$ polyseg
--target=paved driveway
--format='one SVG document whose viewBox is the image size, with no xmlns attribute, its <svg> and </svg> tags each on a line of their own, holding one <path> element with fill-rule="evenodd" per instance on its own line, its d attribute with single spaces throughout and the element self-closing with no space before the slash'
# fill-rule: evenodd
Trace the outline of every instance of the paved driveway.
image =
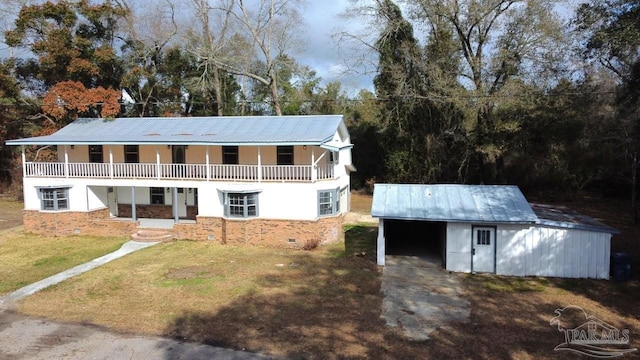
<svg viewBox="0 0 640 360">
<path fill-rule="evenodd" d="M 224 360 L 235 359 L 243 360 L 268 358 L 255 354 L 225 349 L 194 343 L 188 343 L 160 337 L 138 336 L 108 332 L 95 326 L 57 323 L 45 320 L 18 315 L 10 310 L 0 311 L 0 359 L 18 360 L 73 359 L 128 359 L 135 360 L 158 359 L 220 359 Z"/>
<path fill-rule="evenodd" d="M 427 340 L 431 332 L 451 322 L 468 321 L 470 310 L 470 303 L 465 298 L 463 289 L 457 274 L 450 274 L 440 264 L 440 259 L 412 256 L 386 255 L 382 279 L 382 291 L 384 295 L 383 306 L 383 316 L 388 326 L 397 327 L 404 336 L 414 340 Z"/>
</svg>

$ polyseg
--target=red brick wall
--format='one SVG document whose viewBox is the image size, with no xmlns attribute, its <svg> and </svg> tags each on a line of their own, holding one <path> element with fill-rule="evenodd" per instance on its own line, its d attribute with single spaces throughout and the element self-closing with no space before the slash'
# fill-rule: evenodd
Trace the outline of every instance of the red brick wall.
<svg viewBox="0 0 640 360">
<path fill-rule="evenodd" d="M 260 219 L 228 219 L 197 216 L 196 223 L 182 223 L 173 225 L 173 233 L 177 239 L 184 239 L 214 241 L 224 244 L 238 244 L 281 247 L 303 247 L 309 242 L 325 243 L 343 240 L 344 236 L 342 228 L 342 216 L 322 218 L 317 221 L 282 220 Z M 136 232 L 136 228 L 139 223 L 126 220 L 110 219 L 108 209 L 102 209 L 89 212 L 52 212 L 24 211 L 23 218 L 25 231 L 43 235 L 63 236 L 75 234 L 105 236 L 128 236 Z M 290 243 L 289 239 L 296 240 Z"/>
<path fill-rule="evenodd" d="M 123 220 L 114 220 L 110 219 L 109 210 L 105 208 L 88 212 L 73 212 L 69 211 L 61 212 L 44 212 L 27 210 L 23 211 L 23 221 L 25 231 L 35 233 L 40 235 L 55 236 L 80 235 L 111 236 L 128 236 L 134 233 L 138 222 L 134 222 Z"/>
</svg>

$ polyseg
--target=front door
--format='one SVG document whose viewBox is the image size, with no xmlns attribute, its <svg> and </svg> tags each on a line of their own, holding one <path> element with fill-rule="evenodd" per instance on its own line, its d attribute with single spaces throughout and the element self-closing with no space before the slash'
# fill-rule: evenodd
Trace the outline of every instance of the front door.
<svg viewBox="0 0 640 360">
<path fill-rule="evenodd" d="M 491 227 L 473 227 L 472 252 L 472 272 L 486 272 L 495 273 L 495 254 L 496 244 L 495 228 Z"/>
<path fill-rule="evenodd" d="M 172 148 L 172 162 L 175 164 L 184 164 L 185 162 L 185 145 L 173 145 Z"/>
<path fill-rule="evenodd" d="M 116 192 L 114 187 L 109 187 L 107 190 L 107 199 L 111 217 L 117 217 L 118 215 L 118 208 Z"/>
<path fill-rule="evenodd" d="M 187 205 L 186 193 L 185 188 L 178 188 L 178 203 L 177 201 L 178 214 L 179 218 L 186 218 L 187 216 Z"/>
</svg>

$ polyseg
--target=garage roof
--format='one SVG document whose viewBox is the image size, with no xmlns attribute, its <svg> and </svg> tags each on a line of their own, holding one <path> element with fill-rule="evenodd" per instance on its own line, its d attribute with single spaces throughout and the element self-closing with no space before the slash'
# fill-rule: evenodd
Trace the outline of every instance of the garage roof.
<svg viewBox="0 0 640 360">
<path fill-rule="evenodd" d="M 466 185 L 444 184 L 375 184 L 371 216 L 386 219 L 461 222 L 496 223 L 537 223 L 538 218 L 517 186 L 501 185 Z"/>
</svg>

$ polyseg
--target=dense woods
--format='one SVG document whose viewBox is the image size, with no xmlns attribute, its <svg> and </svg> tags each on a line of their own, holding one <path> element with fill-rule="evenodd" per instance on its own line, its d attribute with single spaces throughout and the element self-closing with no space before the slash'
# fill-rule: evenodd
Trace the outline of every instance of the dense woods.
<svg viewBox="0 0 640 360">
<path fill-rule="evenodd" d="M 353 174 L 353 188 L 369 188 L 373 182 L 402 182 L 511 183 L 526 190 L 592 190 L 636 200 L 640 128 L 640 1 L 592 0 L 576 6 L 574 1 L 458 0 L 354 0 L 343 17 L 331 21 L 367 24 L 367 34 L 345 33 L 335 39 L 350 39 L 362 45 L 362 54 L 376 64 L 371 88 L 348 92 L 340 82 L 324 83 L 311 66 L 300 62 L 306 27 L 301 20 L 305 7 L 301 0 L 205 0 L 140 2 L 132 0 L 78 1 L 7 1 L 2 17 L 8 26 L 1 39 L 7 49 L 0 66 L 0 182 L 9 183 L 16 172 L 17 150 L 5 146 L 3 140 L 52 132 L 78 117 L 242 115 L 283 114 L 344 114 L 351 131 L 357 173 Z"/>
</svg>

